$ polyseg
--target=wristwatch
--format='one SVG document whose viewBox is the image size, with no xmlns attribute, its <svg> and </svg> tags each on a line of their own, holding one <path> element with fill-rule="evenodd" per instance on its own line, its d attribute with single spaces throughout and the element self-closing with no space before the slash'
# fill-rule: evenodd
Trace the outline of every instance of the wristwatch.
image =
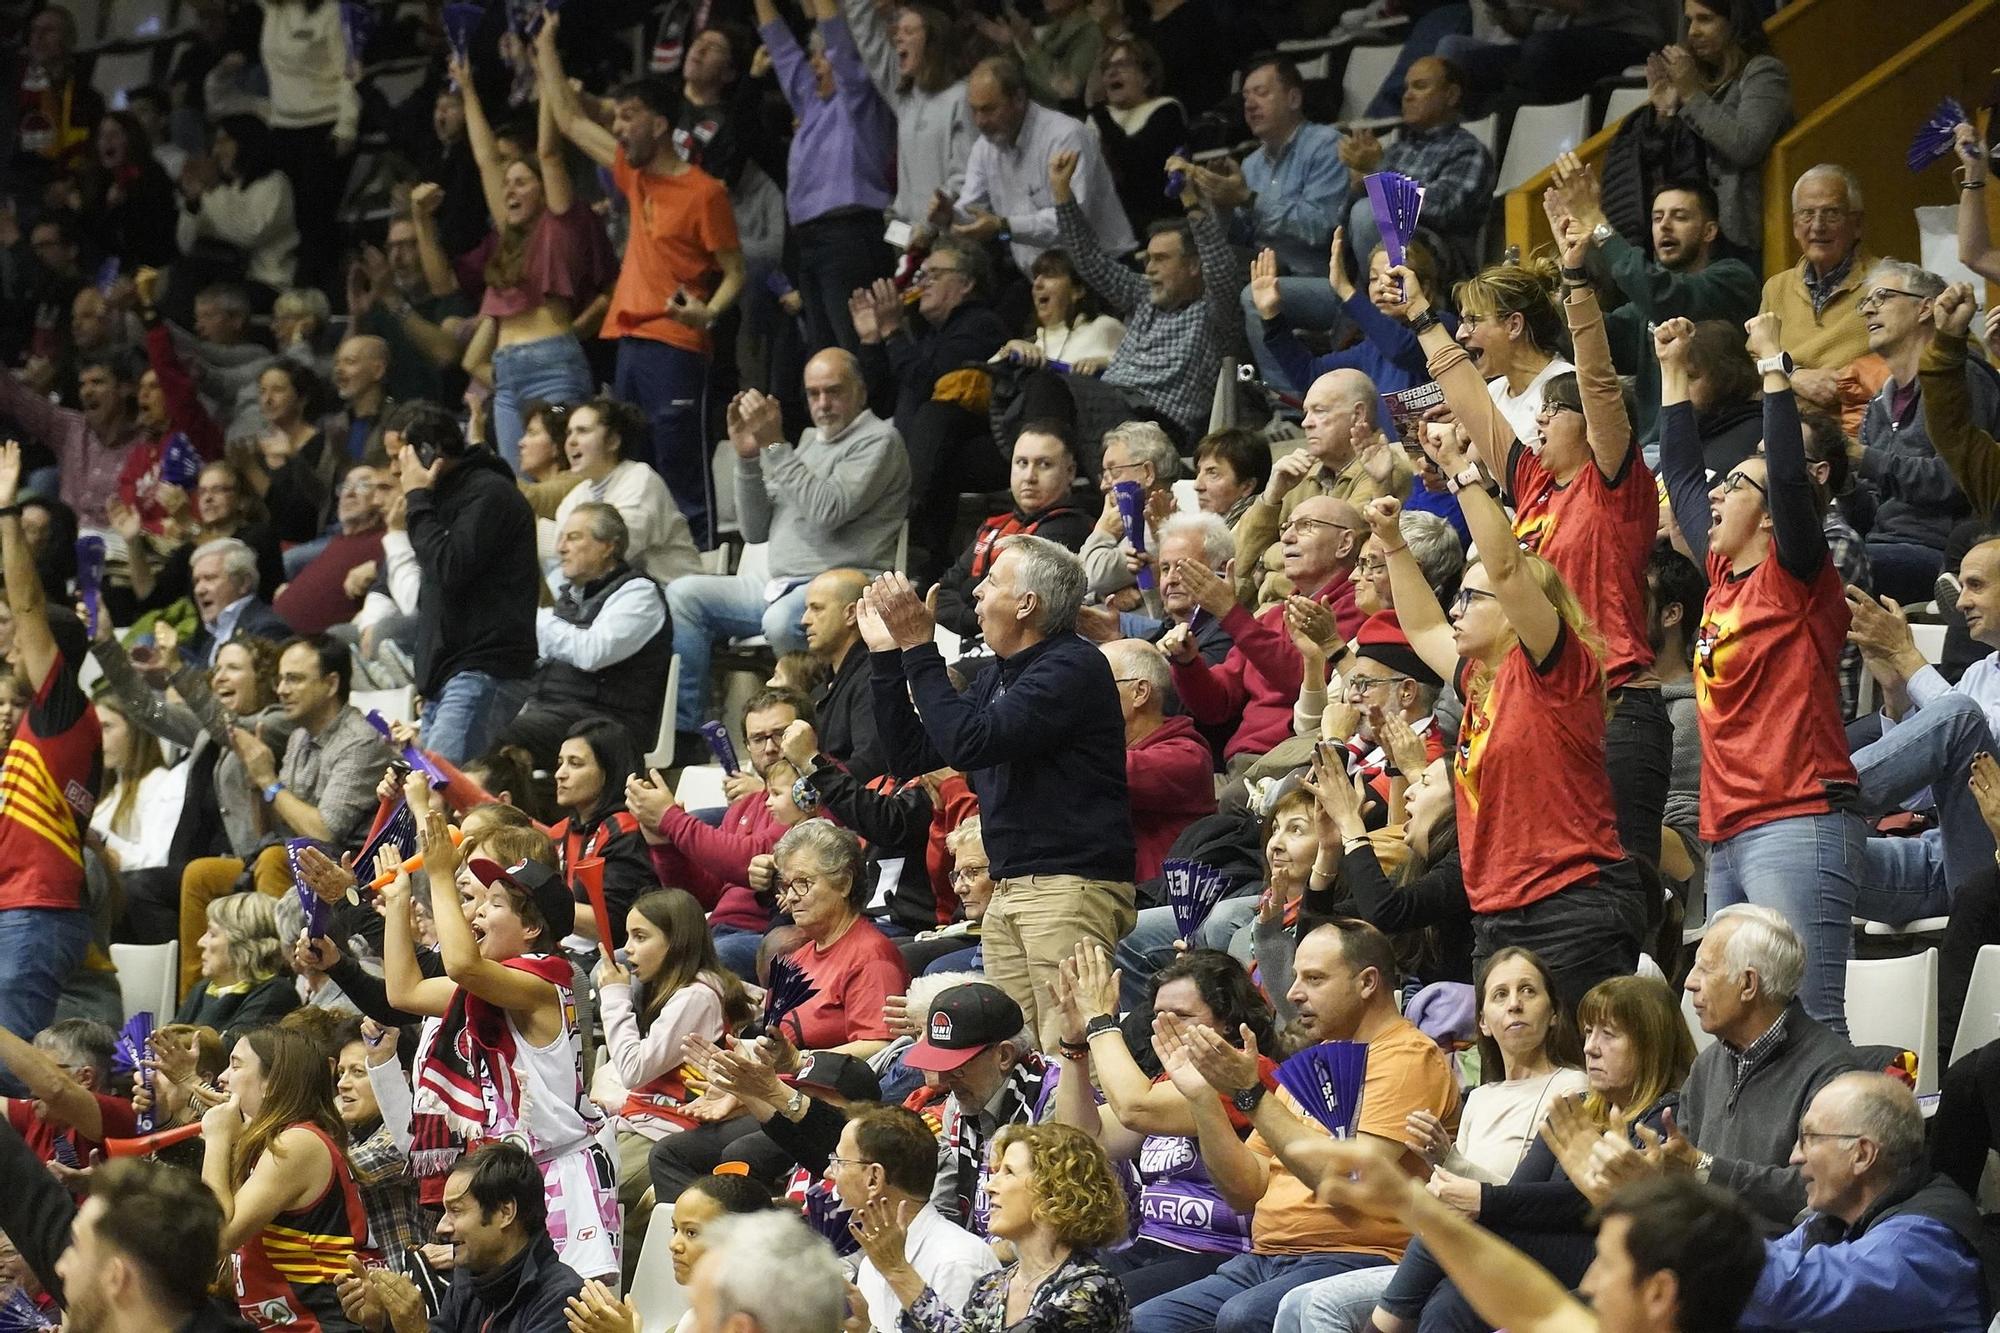
<svg viewBox="0 0 2000 1333">
<path fill-rule="evenodd" d="M 809 1100 L 804 1092 L 794 1087 L 789 1101 L 780 1109 L 780 1113 L 788 1120 L 795 1123 L 802 1119 L 809 1105 Z"/>
<path fill-rule="evenodd" d="M 1085 1025 L 1085 1038 L 1086 1042 L 1103 1032 L 1121 1030 L 1119 1022 L 1115 1016 L 1105 1014 L 1092 1017 Z"/>
<path fill-rule="evenodd" d="M 1593 243 L 1600 246 L 1605 244 L 1617 234 L 1614 228 L 1607 221 L 1599 224 L 1592 229 L 1590 236 Z"/>
<path fill-rule="evenodd" d="M 1235 1108 L 1246 1115 L 1252 1114 L 1267 1092 L 1265 1085 L 1260 1081 L 1238 1091 L 1232 1095 L 1231 1101 Z"/>
<path fill-rule="evenodd" d="M 1699 1157 L 1696 1164 L 1694 1173 L 1697 1179 L 1705 1183 L 1709 1180 L 1712 1170 L 1714 1159 L 1713 1153 L 1703 1152 Z"/>
<path fill-rule="evenodd" d="M 261 794 L 267 804 L 274 802 L 278 794 L 286 790 L 282 780 L 275 780 L 261 787 Z"/>
<path fill-rule="evenodd" d="M 1456 496 L 1462 488 L 1468 486 L 1478 487 L 1481 483 L 1481 476 L 1476 464 L 1468 462 L 1462 470 L 1447 480 L 1448 491 Z"/>
<path fill-rule="evenodd" d="M 1779 373 L 1789 377 L 1795 372 L 1795 364 L 1788 352 L 1781 351 L 1773 356 L 1758 359 L 1755 364 L 1760 376 L 1773 373 Z"/>
</svg>

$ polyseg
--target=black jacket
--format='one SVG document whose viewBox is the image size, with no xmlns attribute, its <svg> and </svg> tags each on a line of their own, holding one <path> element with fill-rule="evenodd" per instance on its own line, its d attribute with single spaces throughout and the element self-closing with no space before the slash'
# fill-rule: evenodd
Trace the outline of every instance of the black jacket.
<svg viewBox="0 0 2000 1333">
<path fill-rule="evenodd" d="M 888 770 L 874 723 L 872 695 L 868 681 L 868 649 L 857 639 L 814 701 L 820 750 L 841 763 L 858 781 L 864 784 Z"/>
<path fill-rule="evenodd" d="M 295 633 L 268 603 L 259 598 L 246 605 L 234 625 L 234 632 L 281 643 L 293 637 Z M 204 667 L 211 665 L 211 655 L 217 646 L 213 631 L 202 623 L 183 649 L 183 655 L 190 663 Z"/>
<path fill-rule="evenodd" d="M 979 799 L 984 843 L 996 879 L 1035 875 L 1070 875 L 1129 884 L 1134 876 L 1136 856 L 1127 785 L 1124 727 L 1109 664 L 1097 646 L 1072 633 L 1061 633 L 985 667 L 962 696 L 954 689 L 936 644 L 871 654 L 875 717 L 892 773 L 906 779 L 944 766 L 962 770 Z"/>
<path fill-rule="evenodd" d="M 535 617 L 540 585 L 534 513 L 504 461 L 476 449 L 467 454 L 431 488 L 410 491 L 407 498 L 407 529 L 422 575 L 415 682 L 420 695 L 435 700 L 446 682 L 463 671 L 481 671 L 503 680 L 522 680 L 532 673 L 536 651 Z"/>
<path fill-rule="evenodd" d="M 976 640 L 981 634 L 972 595 L 994 559 L 993 547 L 1003 538 L 1024 533 L 1044 537 L 1077 552 L 1094 527 L 1097 515 L 1074 506 L 1067 497 L 1033 514 L 1016 508 L 983 521 L 972 542 L 937 583 L 937 622 L 966 640 Z"/>
<path fill-rule="evenodd" d="M 448 1295 L 429 1323 L 433 1333 L 559 1333 L 567 1328 L 566 1302 L 582 1292 L 583 1280 L 560 1261 L 553 1241 L 545 1230 L 537 1232 L 526 1249 L 496 1271 L 476 1276 L 463 1267 L 454 1271 Z"/>
<path fill-rule="evenodd" d="M 935 929 L 951 920 L 950 913 L 940 920 L 936 892 L 931 880 L 927 854 L 935 807 L 920 780 L 866 782 L 836 764 L 823 764 L 813 770 L 812 785 L 820 794 L 823 809 L 865 841 L 878 891 L 886 890 L 885 904 L 887 916 L 909 932 Z M 900 863 L 899 877 L 892 886 L 879 882 L 887 861 Z"/>
<path fill-rule="evenodd" d="M 1009 338 L 1007 327 L 995 312 L 983 303 L 967 302 L 954 309 L 938 327 L 917 336 L 906 326 L 882 342 L 862 345 L 860 358 L 868 386 L 871 407 L 884 416 L 883 407 L 893 405 L 893 422 L 906 441 L 910 438 L 916 412 L 931 400 L 936 382 L 942 376 L 970 365 L 983 365 Z"/>
</svg>

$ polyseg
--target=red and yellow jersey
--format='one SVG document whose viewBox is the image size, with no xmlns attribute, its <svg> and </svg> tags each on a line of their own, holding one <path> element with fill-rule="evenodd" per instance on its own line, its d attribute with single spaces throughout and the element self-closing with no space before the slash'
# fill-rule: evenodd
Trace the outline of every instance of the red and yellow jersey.
<svg viewBox="0 0 2000 1333">
<path fill-rule="evenodd" d="M 0 760 L 0 910 L 30 908 L 68 910 L 80 908 L 83 898 L 82 832 L 93 809 L 102 763 L 101 729 L 95 710 L 59 654 Z"/>
<path fill-rule="evenodd" d="M 1731 575 L 1728 559 L 1711 552 L 1708 561 L 1709 588 L 1695 648 L 1693 673 L 1701 739 L 1700 834 L 1713 843 L 1782 818 L 1825 813 L 1833 806 L 1829 786 L 1858 784 L 1843 725 L 1837 669 L 1851 619 L 1839 574 L 1829 557 L 1809 583 L 1786 571 L 1774 553 L 1742 576 Z"/>
<path fill-rule="evenodd" d="M 1659 508 L 1656 481 L 1635 447 L 1629 452 L 1625 472 L 1614 482 L 1607 481 L 1594 462 L 1587 463 L 1566 486 L 1559 486 L 1535 453 L 1517 443 L 1510 459 L 1509 489 L 1516 503 L 1515 532 L 1523 547 L 1549 561 L 1561 574 L 1605 639 L 1607 656 L 1604 667 L 1608 686 L 1615 688 L 1650 669 L 1654 657 L 1647 633 L 1645 568 L 1656 540 Z"/>
<path fill-rule="evenodd" d="M 1519 644 L 1508 651 L 1483 697 L 1468 699 L 1454 760 L 1457 815 L 1465 893 L 1475 914 L 1520 909 L 1571 886 L 1592 882 L 1601 867 L 1623 859 L 1605 759 L 1606 722 L 1600 665 L 1588 646 L 1564 625 L 1546 661 L 1538 667 Z M 1457 683 L 1464 694 L 1469 666 Z"/>
<path fill-rule="evenodd" d="M 367 1261 L 377 1256 L 370 1246 L 367 1220 L 346 1154 L 323 1130 L 307 1121 L 287 1128 L 305 1128 L 321 1139 L 331 1156 L 334 1170 L 320 1197 L 302 1208 L 282 1213 L 232 1255 L 236 1298 L 242 1317 L 259 1330 L 285 1328 L 294 1333 L 332 1333 L 355 1328 L 342 1311 L 334 1284 L 348 1272 L 347 1257 L 358 1252 Z"/>
</svg>

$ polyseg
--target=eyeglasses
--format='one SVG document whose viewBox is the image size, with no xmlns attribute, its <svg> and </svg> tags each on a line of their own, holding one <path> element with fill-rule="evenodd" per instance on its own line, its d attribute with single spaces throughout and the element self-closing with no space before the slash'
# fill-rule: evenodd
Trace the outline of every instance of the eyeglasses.
<svg viewBox="0 0 2000 1333">
<path fill-rule="evenodd" d="M 1376 558 L 1365 558 L 1357 562 L 1357 570 L 1365 577 L 1378 577 L 1386 573 L 1389 567 L 1387 560 Z"/>
<path fill-rule="evenodd" d="M 865 1167 L 875 1164 L 867 1159 L 854 1159 L 846 1158 L 836 1155 L 830 1155 L 826 1158 L 829 1169 L 841 1166 Z"/>
<path fill-rule="evenodd" d="M 1107 475 L 1116 475 L 1134 472 L 1149 467 L 1149 463 L 1142 461 L 1114 465 L 1107 463 L 1101 464 L 1101 471 Z"/>
<path fill-rule="evenodd" d="M 1303 535 L 1310 535 L 1313 530 L 1319 528 L 1354 531 L 1345 525 L 1334 522 L 1301 517 L 1292 517 L 1279 525 L 1280 535 L 1297 532 Z"/>
<path fill-rule="evenodd" d="M 1794 222 L 1811 224 L 1816 222 L 1837 223 L 1850 213 L 1850 209 L 1840 206 L 1822 206 L 1824 207 L 1794 209 L 1792 215 Z"/>
<path fill-rule="evenodd" d="M 1753 488 L 1761 495 L 1768 496 L 1768 488 L 1740 470 L 1733 471 L 1726 476 L 1722 489 L 1725 494 L 1733 493 L 1746 485 Z"/>
<path fill-rule="evenodd" d="M 1801 1145 L 1806 1144 L 1815 1139 L 1831 1139 L 1858 1140 L 1866 1136 L 1860 1134 L 1817 1131 L 1810 1131 L 1801 1129 L 1798 1134 L 1798 1140 Z"/>
<path fill-rule="evenodd" d="M 1475 600 L 1497 600 L 1497 593 L 1467 587 L 1460 590 L 1452 603 L 1451 614 L 1454 618 L 1465 615 Z"/>
<path fill-rule="evenodd" d="M 776 881 L 776 897 L 781 902 L 798 900 L 808 895 L 820 880 L 818 876 L 803 876 Z"/>
<path fill-rule="evenodd" d="M 948 878 L 951 885 L 958 886 L 973 882 L 980 877 L 987 875 L 991 867 L 987 864 L 977 864 L 975 865 L 955 867 L 949 872 Z"/>
<path fill-rule="evenodd" d="M 919 285 L 926 285 L 942 277 L 962 274 L 962 270 L 955 267 L 939 267 L 932 265 L 925 265 L 917 269 L 914 275 L 914 281 Z"/>
<path fill-rule="evenodd" d="M 1856 307 L 1859 312 L 1865 315 L 1873 312 L 1885 304 L 1889 297 L 1903 297 L 1919 301 L 1927 299 L 1921 294 L 1902 289 L 1878 287 L 1860 296 L 1856 302 Z"/>
<path fill-rule="evenodd" d="M 775 746 L 781 743 L 784 731 L 780 729 L 753 733 L 749 733 L 746 737 L 747 743 L 753 747 L 770 745 Z"/>
<path fill-rule="evenodd" d="M 1407 676 L 1394 676 L 1374 677 L 1363 675 L 1350 675 L 1343 680 L 1343 692 L 1348 695 L 1366 695 L 1378 687 L 1396 684 L 1411 679 Z"/>
<path fill-rule="evenodd" d="M 1562 401 L 1550 399 L 1543 402 L 1539 410 L 1539 415 L 1546 416 L 1552 416 L 1562 412 L 1570 412 L 1582 415 L 1582 409 L 1580 405 L 1572 405 Z"/>
</svg>

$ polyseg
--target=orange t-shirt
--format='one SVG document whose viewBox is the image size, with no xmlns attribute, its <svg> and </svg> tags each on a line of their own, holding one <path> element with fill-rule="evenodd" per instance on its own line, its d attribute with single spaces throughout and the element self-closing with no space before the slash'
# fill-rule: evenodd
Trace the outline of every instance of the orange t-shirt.
<svg viewBox="0 0 2000 1333">
<path fill-rule="evenodd" d="M 1253 1133 L 1245 1144 L 1268 1163 L 1270 1174 L 1266 1192 L 1255 1206 L 1252 1237 L 1255 1254 L 1298 1255 L 1336 1251 L 1374 1254 L 1394 1262 L 1400 1258 L 1410 1234 L 1397 1224 L 1332 1210 L 1316 1201 L 1313 1191 L 1288 1170 L 1258 1133 Z M 1402 1143 L 1408 1113 L 1420 1109 L 1433 1113 L 1455 1131 L 1461 1098 L 1448 1061 L 1434 1040 L 1406 1020 L 1399 1019 L 1370 1043 L 1357 1132 Z M 1326 1132 L 1282 1087 L 1274 1094 L 1314 1132 Z M 1406 1153 L 1406 1163 L 1417 1159 Z"/>
<path fill-rule="evenodd" d="M 710 348 L 707 332 L 665 317 L 664 309 L 681 286 L 706 301 L 715 291 L 718 253 L 740 249 L 740 241 L 726 189 L 718 180 L 692 165 L 678 175 L 659 175 L 635 169 L 627 160 L 621 147 L 612 171 L 615 182 L 625 196 L 630 217 L 630 232 L 622 265 L 600 336 L 649 338 L 703 354 Z"/>
</svg>

